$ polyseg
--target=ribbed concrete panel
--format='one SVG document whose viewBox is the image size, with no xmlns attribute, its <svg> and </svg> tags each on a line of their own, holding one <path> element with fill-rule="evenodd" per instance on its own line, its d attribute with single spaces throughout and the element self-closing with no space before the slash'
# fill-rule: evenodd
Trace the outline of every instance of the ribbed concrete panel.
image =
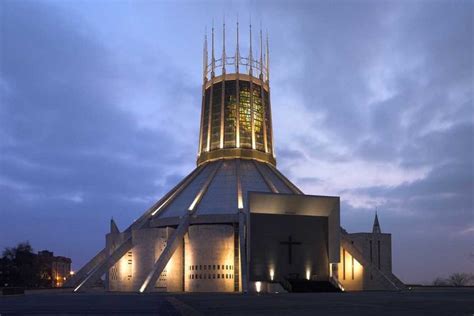
<svg viewBox="0 0 474 316">
<path fill-rule="evenodd" d="M 185 215 L 189 207 L 209 176 L 216 166 L 217 162 L 214 162 L 207 165 L 195 179 L 172 201 L 159 216 L 159 218 L 180 216 Z"/>
<path fill-rule="evenodd" d="M 199 204 L 197 210 L 197 215 L 222 214 L 232 214 L 238 212 L 237 199 L 237 189 L 236 166 L 236 159 L 232 160 L 225 160 L 212 182 L 203 198 Z"/>
<path fill-rule="evenodd" d="M 266 184 L 264 180 L 260 175 L 257 169 L 251 160 L 240 160 L 240 175 L 242 186 L 244 209 L 248 209 L 248 201 L 247 192 L 251 191 L 260 192 L 271 192 L 271 190 Z"/>
<path fill-rule="evenodd" d="M 240 172 L 244 208 L 247 209 L 247 191 L 266 192 L 271 192 L 271 190 L 257 169 L 256 164 L 258 164 L 260 170 L 264 175 L 266 179 L 272 183 L 280 193 L 292 193 L 291 189 L 284 183 L 266 163 L 256 161 L 241 159 L 232 159 L 228 160 L 223 160 L 220 168 L 217 172 L 203 197 L 197 206 L 195 215 L 234 214 L 238 213 L 237 174 Z M 198 193 L 208 178 L 221 161 L 215 161 L 209 163 L 193 181 L 186 186 L 183 190 L 163 211 L 158 218 L 164 218 L 180 216 L 184 215 Z M 241 163 L 239 172 L 237 170 L 237 163 Z"/>
<path fill-rule="evenodd" d="M 259 162 L 255 162 L 260 165 L 260 168 L 265 175 L 275 186 L 279 192 L 280 193 L 293 193 L 289 187 L 281 180 L 279 178 L 267 164 Z"/>
</svg>

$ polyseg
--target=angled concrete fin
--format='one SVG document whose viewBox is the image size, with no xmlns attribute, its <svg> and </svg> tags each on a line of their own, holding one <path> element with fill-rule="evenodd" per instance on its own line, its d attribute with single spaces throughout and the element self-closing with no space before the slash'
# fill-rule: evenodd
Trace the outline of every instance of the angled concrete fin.
<svg viewBox="0 0 474 316">
<path fill-rule="evenodd" d="M 106 248 L 104 248 L 78 271 L 69 279 L 68 279 L 64 285 L 64 287 L 76 287 L 93 269 L 102 263 L 106 260 L 108 256 Z"/>
<path fill-rule="evenodd" d="M 78 292 L 81 288 L 85 288 L 89 286 L 95 282 L 103 275 L 119 260 L 123 257 L 123 255 L 133 247 L 132 239 L 130 235 L 115 251 L 98 265 L 91 270 L 76 287 L 73 292 Z"/>
<path fill-rule="evenodd" d="M 178 247 L 180 242 L 183 238 L 188 229 L 190 220 L 190 215 L 185 215 L 181 220 L 177 228 L 172 235 L 168 240 L 165 248 L 155 263 L 152 270 L 148 275 L 139 290 L 141 292 L 150 291 L 154 286 L 158 278 L 168 263 L 171 258 Z"/>
<path fill-rule="evenodd" d="M 106 272 L 108 268 L 103 269 L 106 265 L 110 267 L 122 257 L 120 255 L 115 261 L 109 259 L 115 254 L 109 255 L 109 254 L 106 248 L 104 248 L 84 266 L 70 279 L 66 282 L 65 286 L 70 287 L 74 287 L 76 291 L 91 284 L 91 279 L 98 279 Z M 158 208 L 172 201 L 182 190 L 190 182 L 204 169 L 207 164 L 203 164 L 195 169 L 163 197 L 151 207 L 136 221 L 127 228 L 124 233 L 131 234 L 132 228 L 141 228 Z M 116 231 L 119 232 L 118 228 L 112 219 L 110 229 L 112 233 Z M 122 256 L 129 250 L 129 248 L 123 252 Z M 131 241 L 130 237 L 126 242 Z"/>
</svg>

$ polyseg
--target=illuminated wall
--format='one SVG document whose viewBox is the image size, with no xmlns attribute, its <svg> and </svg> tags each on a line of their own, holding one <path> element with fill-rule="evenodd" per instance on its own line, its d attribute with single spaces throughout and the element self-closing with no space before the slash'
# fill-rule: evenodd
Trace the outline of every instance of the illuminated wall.
<svg viewBox="0 0 474 316">
<path fill-rule="evenodd" d="M 185 291 L 190 292 L 233 292 L 235 288 L 236 269 L 234 258 L 235 245 L 234 240 L 234 227 L 231 225 L 195 225 L 189 227 L 189 230 L 185 237 L 185 250 L 184 277 Z"/>
<path fill-rule="evenodd" d="M 134 285 L 133 283 L 135 271 L 134 270 L 134 256 L 135 254 L 133 248 L 131 250 L 125 253 L 122 258 L 117 261 L 115 265 L 110 268 L 106 277 L 107 286 L 108 290 L 113 291 L 134 291 Z M 123 242 L 124 236 L 123 234 L 108 234 L 106 238 L 107 249 L 111 255 Z"/>
<path fill-rule="evenodd" d="M 338 266 L 338 278 L 340 282 L 343 286 L 346 291 L 356 291 L 363 290 L 364 284 L 364 269 L 362 265 L 345 249 L 341 247 L 341 261 Z"/>
<path fill-rule="evenodd" d="M 167 228 L 153 228 L 136 230 L 132 231 L 134 243 L 134 247 L 129 251 L 113 266 L 109 269 L 106 281 L 110 291 L 137 291 L 153 268 L 154 264 L 161 254 L 175 228 Z M 181 243 L 164 270 L 159 277 L 154 287 L 153 291 L 183 291 L 183 244 Z M 124 234 L 108 234 L 108 246 L 112 248 L 119 243 Z"/>
</svg>

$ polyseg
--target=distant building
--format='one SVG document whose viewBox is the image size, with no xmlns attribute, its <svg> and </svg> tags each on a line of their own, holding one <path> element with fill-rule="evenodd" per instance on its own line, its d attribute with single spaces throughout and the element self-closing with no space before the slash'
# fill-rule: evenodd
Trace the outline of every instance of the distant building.
<svg viewBox="0 0 474 316">
<path fill-rule="evenodd" d="M 62 287 L 65 282 L 71 275 L 71 259 L 66 257 L 60 256 L 54 256 L 54 252 L 43 250 L 38 252 L 37 258 L 40 269 L 40 276 L 42 283 L 45 287 Z"/>
<path fill-rule="evenodd" d="M 249 53 L 245 58 L 239 54 L 239 32 L 237 27 L 235 55 L 227 55 L 224 44 L 221 57 L 216 57 L 214 49 L 214 27 L 212 31 L 212 48 L 210 61 L 205 40 L 200 133 L 197 156 L 197 167 L 168 193 L 121 233 L 112 219 L 104 248 L 66 283 L 76 291 L 91 286 L 104 275 L 106 288 L 111 291 L 229 292 L 276 291 L 283 287 L 290 291 L 299 287 L 303 290 L 399 290 L 405 287 L 391 272 L 391 236 L 381 232 L 377 217 L 372 233 L 347 234 L 340 226 L 340 198 L 335 196 L 306 195 L 277 169 L 274 147 L 270 91 L 270 79 L 268 39 L 264 50 L 261 31 L 258 55 L 252 52 L 251 27 Z M 225 44 L 225 25 L 222 38 Z"/>
</svg>

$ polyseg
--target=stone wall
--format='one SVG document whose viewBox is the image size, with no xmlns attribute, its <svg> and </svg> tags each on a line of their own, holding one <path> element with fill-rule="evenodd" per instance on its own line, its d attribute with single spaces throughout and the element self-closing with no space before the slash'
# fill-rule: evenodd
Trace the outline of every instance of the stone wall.
<svg viewBox="0 0 474 316">
<path fill-rule="evenodd" d="M 109 270 L 107 276 L 108 290 L 113 291 L 138 291 L 148 275 L 152 271 L 154 264 L 161 254 L 165 246 L 167 241 L 175 229 L 168 227 L 166 228 L 149 228 L 132 231 L 133 248 L 129 251 L 113 266 Z M 183 291 L 183 243 L 181 243 L 155 284 L 154 291 Z M 119 245 L 124 235 L 123 234 L 109 234 L 107 237 L 107 246 L 110 252 L 114 245 Z"/>
<path fill-rule="evenodd" d="M 217 225 L 194 225 L 190 226 L 188 232 L 185 236 L 184 241 L 185 245 L 184 280 L 184 287 L 186 292 L 234 292 L 235 265 L 234 267 L 234 229 L 233 225 Z"/>
</svg>

